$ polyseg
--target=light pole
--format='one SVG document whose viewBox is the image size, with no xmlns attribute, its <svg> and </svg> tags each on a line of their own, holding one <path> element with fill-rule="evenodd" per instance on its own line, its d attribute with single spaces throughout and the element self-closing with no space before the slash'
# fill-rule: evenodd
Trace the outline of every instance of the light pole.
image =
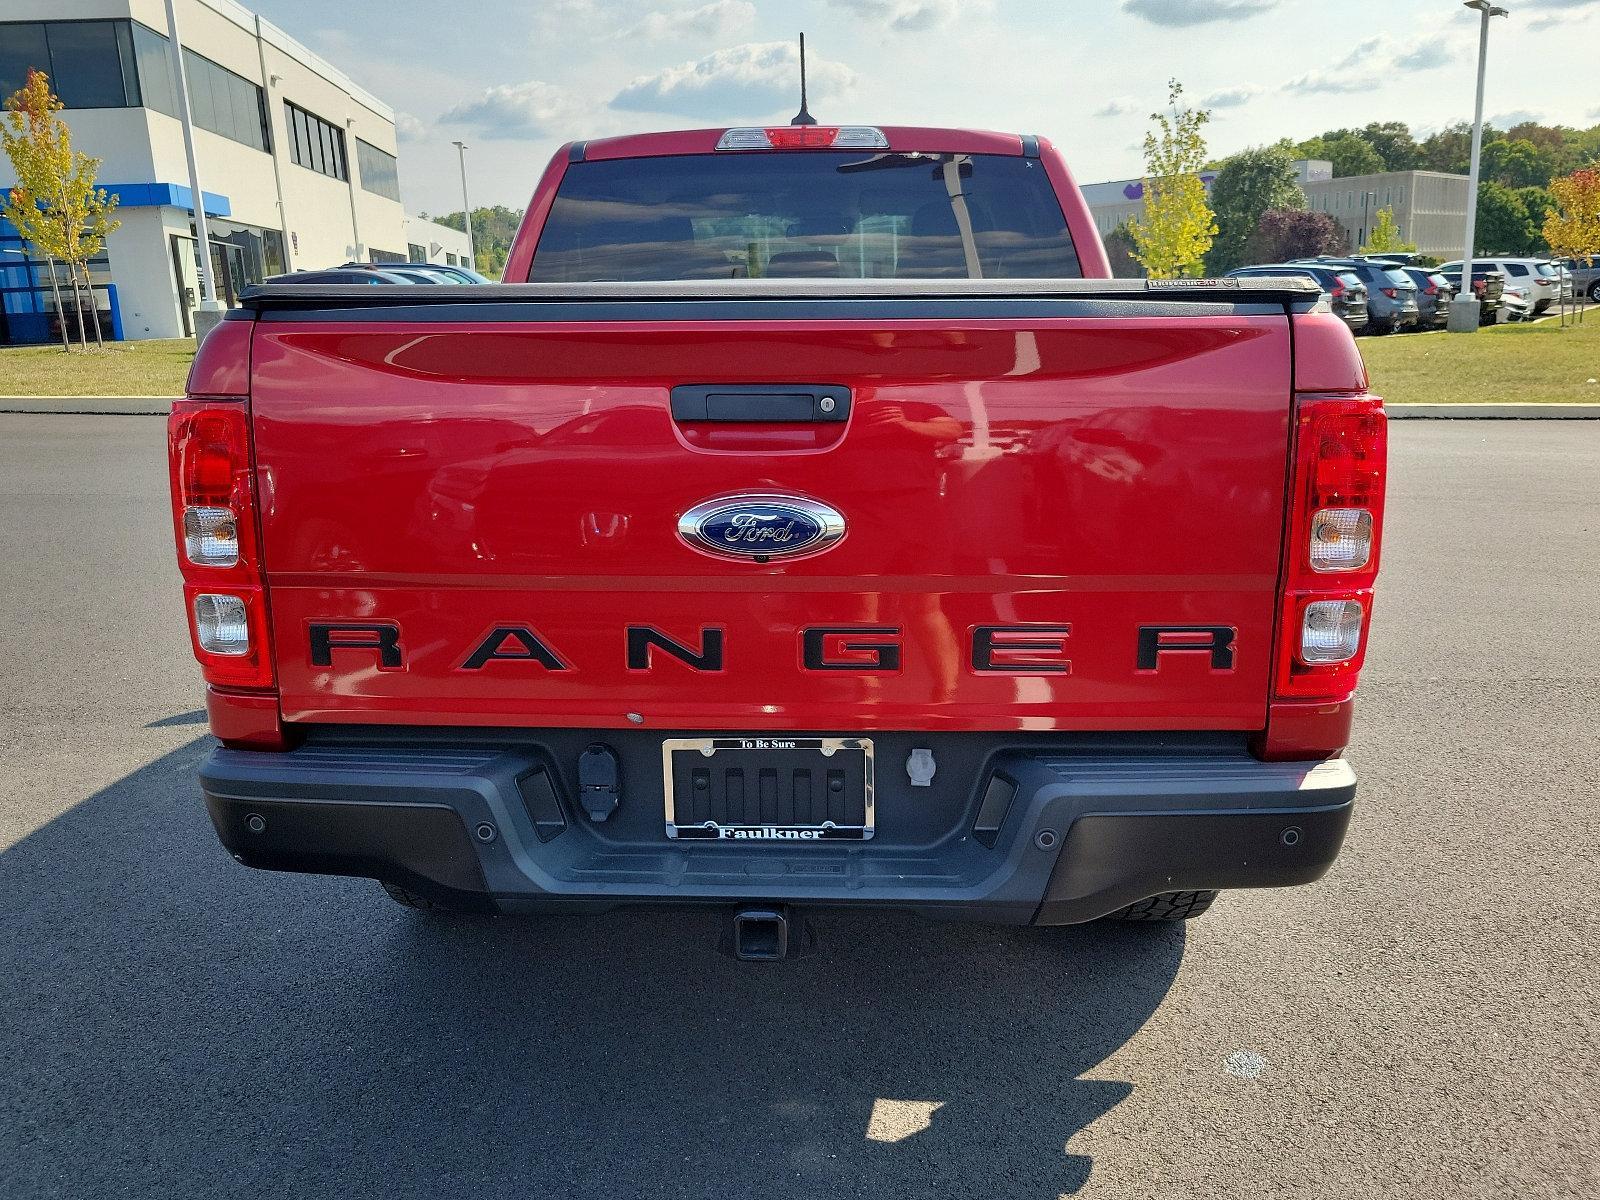
<svg viewBox="0 0 1600 1200">
<path fill-rule="evenodd" d="M 1465 0 L 1465 7 L 1479 11 L 1481 20 L 1475 110 L 1470 165 L 1461 289 L 1452 301 L 1448 321 L 1448 331 L 1459 333 L 1473 333 L 1479 328 L 1481 306 L 1472 289 L 1472 274 L 1475 240 L 1476 207 L 1478 198 L 1488 37 L 1491 17 L 1508 15 L 1507 9 L 1493 5 L 1487 0 Z"/>
<path fill-rule="evenodd" d="M 460 140 L 452 142 L 458 150 L 463 201 L 465 228 L 469 249 L 469 266 L 473 271 L 477 268 L 470 204 L 468 197 L 464 155 L 467 146 Z"/>
<path fill-rule="evenodd" d="M 168 28 L 168 48 L 172 73 L 176 82 L 177 99 L 188 170 L 202 289 L 202 299 L 194 322 L 196 339 L 201 340 L 221 320 L 224 308 L 217 298 L 211 259 L 209 234 L 195 152 L 192 118 L 182 48 L 173 0 L 166 0 L 165 6 Z"/>
</svg>

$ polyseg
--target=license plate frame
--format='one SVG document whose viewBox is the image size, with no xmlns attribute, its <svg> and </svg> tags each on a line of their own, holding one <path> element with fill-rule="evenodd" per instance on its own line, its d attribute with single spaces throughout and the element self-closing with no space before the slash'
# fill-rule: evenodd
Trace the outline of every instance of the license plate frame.
<svg viewBox="0 0 1600 1200">
<path fill-rule="evenodd" d="M 717 737 L 663 739 L 662 746 L 665 828 L 668 839 L 685 842 L 791 845 L 862 842 L 874 837 L 875 825 L 873 742 L 870 738 L 726 735 Z M 769 800 L 759 790 L 767 785 L 764 776 L 777 773 L 786 765 L 793 773 L 790 778 L 792 819 L 766 820 L 759 816 L 749 819 L 747 807 L 739 820 L 731 820 L 731 801 L 725 801 L 722 821 L 710 814 L 697 819 L 695 798 L 678 796 L 679 785 L 687 779 L 693 788 L 697 767 L 709 777 L 711 765 L 755 772 L 758 785 L 757 806 Z M 819 799 L 812 794 L 805 820 L 799 820 L 800 784 L 794 776 L 812 771 L 812 763 L 825 790 Z M 840 795 L 831 803 L 826 789 L 834 772 L 841 774 L 848 795 Z M 856 787 L 860 787 L 859 824 L 854 820 Z"/>
</svg>

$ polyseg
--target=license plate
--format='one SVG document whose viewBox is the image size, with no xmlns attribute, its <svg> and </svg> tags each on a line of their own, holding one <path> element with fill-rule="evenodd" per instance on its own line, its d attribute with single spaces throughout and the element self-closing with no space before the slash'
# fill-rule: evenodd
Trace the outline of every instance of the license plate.
<svg viewBox="0 0 1600 1200">
<path fill-rule="evenodd" d="M 664 740 L 663 753 L 666 834 L 677 840 L 791 843 L 867 840 L 874 835 L 873 742 L 858 738 L 797 738 L 763 736 Z"/>
</svg>

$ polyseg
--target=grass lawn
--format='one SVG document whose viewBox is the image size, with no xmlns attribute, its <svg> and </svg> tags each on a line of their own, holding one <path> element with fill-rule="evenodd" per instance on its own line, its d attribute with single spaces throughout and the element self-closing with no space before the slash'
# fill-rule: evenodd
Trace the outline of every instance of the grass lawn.
<svg viewBox="0 0 1600 1200">
<path fill-rule="evenodd" d="M 1373 391 L 1390 403 L 1447 402 L 1600 403 L 1600 308 L 1589 307 L 1585 324 L 1562 329 L 1554 318 L 1531 324 L 1491 326 L 1468 336 L 1444 332 L 1361 338 L 1358 343 L 1368 367 Z"/>
<path fill-rule="evenodd" d="M 181 396 L 196 344 L 190 339 L 107 343 L 104 348 L 63 352 L 59 344 L 0 348 L 0 396 Z"/>
<path fill-rule="evenodd" d="M 1359 339 L 1375 392 L 1391 403 L 1442 402 L 1600 402 L 1600 308 L 1589 309 L 1586 324 L 1562 329 L 1556 321 L 1485 328 L 1474 335 L 1416 334 Z M 0 395 L 31 396 L 179 396 L 195 349 L 190 338 L 108 344 L 100 351 L 63 353 L 58 345 L 0 348 Z"/>
</svg>

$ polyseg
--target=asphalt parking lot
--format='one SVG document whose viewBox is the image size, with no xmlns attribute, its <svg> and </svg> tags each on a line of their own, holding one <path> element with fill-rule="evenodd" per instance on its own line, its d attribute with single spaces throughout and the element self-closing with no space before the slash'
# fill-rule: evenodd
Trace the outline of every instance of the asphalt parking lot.
<svg viewBox="0 0 1600 1200">
<path fill-rule="evenodd" d="M 674 912 L 540 920 L 426 918 L 397 908 L 369 882 L 248 872 L 219 850 L 191 778 L 207 742 L 170 545 L 161 418 L 0 415 L 0 872 L 8 911 L 0 927 L 0 1196 L 683 1197 L 1591 1197 L 1600 1192 L 1600 735 L 1600 423 L 1409 422 L 1394 428 L 1386 561 L 1353 761 L 1364 780 L 1350 842 L 1330 878 L 1310 889 L 1230 894 L 1190 928 L 1009 930 L 852 915 L 823 916 L 819 954 L 776 966 L 739 965 L 714 954 L 715 917 Z"/>
</svg>

